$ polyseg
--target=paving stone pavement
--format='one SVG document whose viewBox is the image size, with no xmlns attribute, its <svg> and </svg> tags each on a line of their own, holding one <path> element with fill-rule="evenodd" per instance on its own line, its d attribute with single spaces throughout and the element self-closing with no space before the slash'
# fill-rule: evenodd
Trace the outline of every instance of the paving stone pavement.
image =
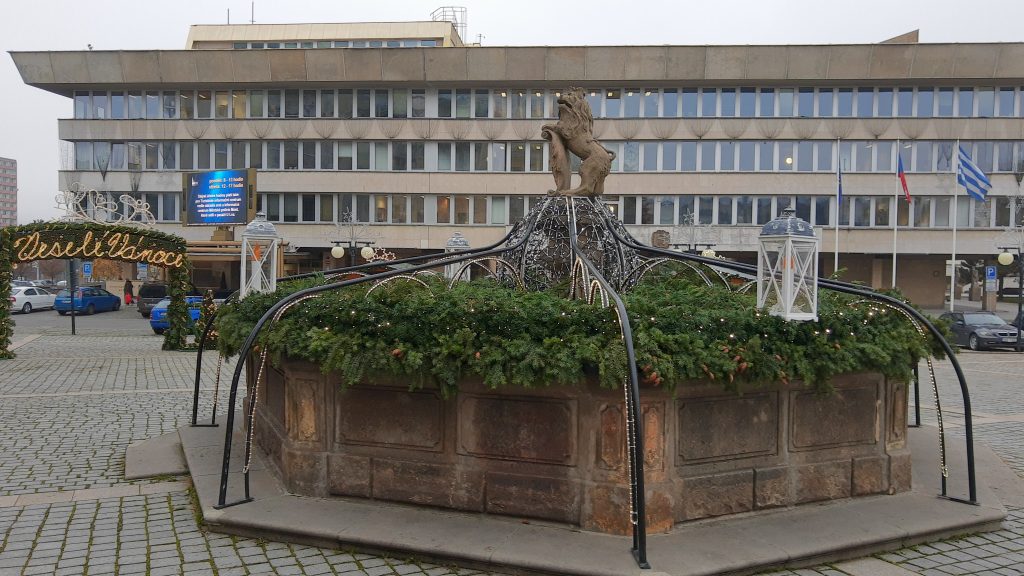
<svg viewBox="0 0 1024 576">
<path fill-rule="evenodd" d="M 168 574 L 211 575 L 278 574 L 388 576 L 466 576 L 496 573 L 358 553 L 229 536 L 206 531 L 197 523 L 190 493 L 167 479 L 127 482 L 123 479 L 125 449 L 130 443 L 168 432 L 188 422 L 195 353 L 165 352 L 134 310 L 85 318 L 79 336 L 68 336 L 64 321 L 51 312 L 17 317 L 18 359 L 0 362 L 0 497 L 0 576 L 43 574 Z M 1001 352 L 965 352 L 959 356 L 971 384 L 976 439 L 987 444 L 1024 477 L 1024 403 L 1017 389 L 1024 373 L 1024 354 Z M 1024 509 L 1012 509 L 1001 531 L 934 542 L 864 559 L 886 567 L 884 574 L 967 574 L 1024 575 Z M 949 363 L 938 362 L 937 375 L 949 440 L 958 441 L 962 435 L 963 409 Z M 864 576 L 883 573 L 856 563 L 837 563 L 804 569 L 767 572 L 774 575 Z M 924 422 L 935 423 L 934 401 L 926 385 L 921 391 Z M 204 382 L 211 382 L 215 364 L 211 359 L 204 368 Z M 213 392 L 205 390 L 203 409 L 208 415 Z M 929 382 L 922 363 L 923 383 Z M 221 390 L 222 407 L 227 390 Z"/>
</svg>

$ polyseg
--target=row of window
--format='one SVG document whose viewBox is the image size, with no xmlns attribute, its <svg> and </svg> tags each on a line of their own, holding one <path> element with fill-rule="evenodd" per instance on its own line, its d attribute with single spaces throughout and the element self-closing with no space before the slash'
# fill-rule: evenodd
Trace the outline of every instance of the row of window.
<svg viewBox="0 0 1024 576">
<path fill-rule="evenodd" d="M 495 89 L 359 88 L 355 89 L 292 89 L 147 91 L 76 91 L 73 96 L 75 119 L 310 118 L 550 118 L 557 115 L 559 91 L 536 89 Z M 587 98 L 595 118 L 644 117 L 863 117 L 1024 117 L 1024 89 L 1018 87 L 816 88 L 630 88 L 588 89 Z"/>
<path fill-rule="evenodd" d="M 443 224 L 468 225 L 509 225 L 523 218 L 527 211 L 542 200 L 543 196 L 374 194 L 352 193 L 265 193 L 257 195 L 257 209 L 264 211 L 270 221 L 288 223 Z M 602 198 L 607 207 L 627 225 L 692 226 L 714 225 L 725 226 L 763 225 L 792 205 L 799 217 L 816 226 L 834 226 L 835 196 L 756 196 L 668 195 L 664 196 L 609 196 Z M 914 196 L 910 203 L 887 196 L 844 196 L 839 213 L 839 226 L 892 228 L 893 203 L 897 205 L 896 222 L 901 228 L 951 228 L 954 216 L 953 196 Z M 995 196 L 987 202 L 975 202 L 962 195 L 955 198 L 957 228 L 999 228 L 1024 225 L 1024 201 L 1015 197 Z M 141 193 L 157 221 L 172 222 L 179 220 L 180 193 Z"/>
<path fill-rule="evenodd" d="M 515 141 L 399 141 L 263 140 L 245 141 L 200 140 L 132 142 L 80 141 L 74 143 L 76 170 L 195 170 L 252 168 L 271 170 L 466 171 L 501 172 L 538 172 L 548 170 L 547 146 L 545 142 Z M 653 141 L 609 141 L 602 144 L 615 153 L 611 172 L 833 172 L 836 168 L 837 142 L 830 140 L 787 141 L 723 140 L 681 141 L 661 140 Z M 951 172 L 955 165 L 955 141 L 864 141 L 842 140 L 837 147 L 844 172 L 889 173 L 895 171 L 897 151 L 902 157 L 905 170 L 914 173 Z M 961 145 L 984 173 L 1024 171 L 1024 141 L 961 141 Z M 578 160 L 573 156 L 573 170 L 578 168 Z"/>
<path fill-rule="evenodd" d="M 269 193 L 258 195 L 258 208 L 266 212 L 268 220 L 287 223 L 321 223 L 348 222 L 372 224 L 408 224 L 507 225 L 522 219 L 528 210 L 542 200 L 542 196 L 366 194 L 322 194 Z M 835 196 L 739 196 L 679 195 L 675 196 L 607 196 L 602 200 L 626 225 L 692 226 L 711 225 L 732 226 L 763 225 L 792 205 L 797 215 L 815 226 L 834 226 Z M 899 227 L 928 228 L 952 227 L 953 197 L 914 196 L 910 203 L 887 196 L 844 196 L 840 211 L 840 226 L 892 228 L 892 204 L 897 203 L 897 223 Z M 1024 202 L 1012 197 L 998 196 L 986 203 L 974 202 L 965 196 L 956 197 L 956 221 L 959 228 L 995 228 L 1024 224 Z"/>
<path fill-rule="evenodd" d="M 399 48 L 422 47 L 436 47 L 440 45 L 437 39 L 387 39 L 385 40 L 338 40 L 334 41 L 326 40 L 315 41 L 253 42 L 233 42 L 233 49 L 285 49 L 360 48 Z"/>
</svg>

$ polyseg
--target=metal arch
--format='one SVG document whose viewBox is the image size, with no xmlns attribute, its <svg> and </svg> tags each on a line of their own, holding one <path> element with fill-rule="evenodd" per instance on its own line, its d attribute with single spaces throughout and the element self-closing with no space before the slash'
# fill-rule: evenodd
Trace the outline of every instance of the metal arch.
<svg viewBox="0 0 1024 576">
<path fill-rule="evenodd" d="M 940 345 L 956 373 L 962 397 L 964 412 L 964 422 L 969 498 L 966 503 L 978 505 L 973 436 L 973 421 L 970 396 L 966 378 L 953 350 L 942 334 L 925 316 L 908 304 L 894 297 L 872 291 L 861 286 L 820 277 L 817 280 L 819 287 L 890 304 L 902 310 L 920 323 Z M 728 260 L 718 260 L 697 255 L 680 253 L 652 247 L 641 244 L 627 234 L 624 236 L 612 228 L 612 234 L 619 240 L 641 253 L 662 256 L 682 261 L 687 260 L 717 266 L 757 278 L 757 266 Z"/>
<path fill-rule="evenodd" d="M 412 275 L 403 275 L 401 274 L 380 280 L 372 285 L 367 291 L 363 298 L 368 298 L 376 289 L 384 285 L 397 280 L 405 280 L 417 283 L 425 288 L 429 291 L 429 287 L 427 283 L 420 279 Z"/>
<path fill-rule="evenodd" d="M 705 282 L 707 286 L 714 286 L 711 278 L 702 270 L 697 266 L 690 262 L 681 262 L 666 258 L 649 259 L 642 267 L 632 271 L 634 272 L 640 271 L 635 281 L 638 284 L 649 271 L 660 265 L 669 262 L 676 262 L 685 265 L 697 274 Z"/>
<path fill-rule="evenodd" d="M 331 280 L 339 277 L 348 275 L 360 277 L 364 277 L 368 275 L 362 272 L 356 271 L 351 272 L 340 272 L 323 276 L 327 280 Z"/>
<path fill-rule="evenodd" d="M 577 241 L 575 198 L 569 197 L 566 202 L 569 231 L 569 242 L 578 263 L 582 263 L 588 270 L 594 281 L 599 283 L 606 294 L 614 304 L 623 343 L 626 349 L 628 367 L 623 389 L 626 412 L 627 444 L 628 459 L 627 464 L 630 483 L 630 520 L 632 527 L 633 546 L 631 551 L 639 567 L 643 569 L 649 569 L 646 550 L 646 497 L 644 485 L 644 456 L 643 423 L 640 417 L 639 407 L 640 401 L 638 373 L 631 326 L 624 302 L 608 281 L 580 247 Z"/>
<path fill-rule="evenodd" d="M 239 359 L 234 369 L 230 391 L 218 499 L 215 509 L 219 509 L 251 501 L 250 480 L 249 470 L 243 470 L 243 483 L 244 495 L 243 499 L 230 503 L 226 503 L 235 413 L 234 407 L 238 396 L 238 388 L 242 371 L 262 329 L 275 318 L 280 310 L 293 302 L 318 294 L 364 283 L 412 273 L 436 267 L 438 263 L 431 261 L 405 270 L 389 270 L 362 277 L 302 289 L 283 298 L 270 307 L 257 322 L 239 350 Z M 501 242 L 488 247 L 463 251 L 456 256 L 447 259 L 448 263 L 458 263 L 483 256 L 501 253 L 521 247 L 529 238 L 540 214 L 535 214 L 521 226 L 517 224 L 506 238 L 525 228 L 526 233 L 514 243 L 504 247 L 499 247 Z M 246 429 L 245 461 L 250 460 L 252 449 L 252 420 Z M 376 264 L 364 264 L 349 269 L 363 269 Z M 415 260 L 425 260 L 428 258 L 420 257 Z M 307 277 L 316 273 L 302 276 Z"/>
<path fill-rule="evenodd" d="M 492 270 L 483 264 L 483 262 L 490 261 L 496 262 L 507 269 L 511 272 L 511 276 L 517 288 L 525 290 L 526 287 L 521 277 L 515 273 L 515 269 L 514 265 L 503 258 L 497 257 L 489 257 L 485 258 L 479 258 L 463 263 L 447 284 L 450 291 L 469 267 L 476 265 L 486 271 L 490 276 L 496 280 L 501 281 L 503 278 L 497 270 Z"/>
<path fill-rule="evenodd" d="M 930 356 L 925 359 L 929 372 L 936 412 L 939 441 L 939 445 L 941 480 L 941 495 L 946 496 L 948 473 L 946 443 L 943 415 L 938 390 L 938 385 L 933 363 Z M 877 304 L 898 312 L 908 320 L 922 339 L 926 339 L 927 335 L 919 322 L 905 311 L 886 302 L 876 302 L 866 299 L 862 299 L 850 303 L 850 307 L 856 307 L 861 304 L 866 303 L 873 305 Z M 919 406 L 919 397 L 915 400 Z"/>
<path fill-rule="evenodd" d="M 756 280 L 751 280 L 744 283 L 744 284 L 735 290 L 738 293 L 744 294 L 750 291 L 751 288 L 756 286 Z"/>
<path fill-rule="evenodd" d="M 198 349 L 195 374 L 191 426 L 195 427 L 204 426 L 217 426 L 215 419 L 216 415 L 217 399 L 215 395 L 210 424 L 205 425 L 198 424 L 198 406 L 200 390 L 202 358 L 209 336 L 212 332 L 214 322 L 222 307 L 218 307 L 217 311 L 209 320 L 198 343 Z M 315 272 L 305 273 L 283 277 L 277 280 L 284 281 L 305 279 L 322 275 L 327 279 L 336 277 L 345 273 L 367 275 L 361 271 L 379 267 L 378 263 L 368 263 L 353 266 L 331 269 Z M 389 267 L 395 264 L 409 264 L 436 259 L 441 254 L 424 254 L 388 262 Z M 485 250 L 494 249 L 504 244 L 525 225 L 523 221 L 519 221 L 513 226 L 511 231 L 498 241 L 478 250 Z M 415 271 L 415 274 L 437 274 L 431 268 Z M 237 297 L 237 291 L 229 295 L 225 303 Z M 219 372 L 215 385 L 215 392 L 219 392 Z"/>
</svg>

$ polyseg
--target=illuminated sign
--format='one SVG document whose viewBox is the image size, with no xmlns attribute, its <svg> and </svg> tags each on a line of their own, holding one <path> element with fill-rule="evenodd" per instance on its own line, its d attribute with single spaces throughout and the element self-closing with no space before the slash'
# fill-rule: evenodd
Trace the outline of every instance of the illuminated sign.
<svg viewBox="0 0 1024 576">
<path fill-rule="evenodd" d="M 245 225 L 253 218 L 255 194 L 255 170 L 219 170 L 210 172 L 190 173 L 184 175 L 185 225 Z"/>
<path fill-rule="evenodd" d="M 127 232 L 111 230 L 94 233 L 92 230 L 45 230 L 31 232 L 25 235 L 16 237 L 13 242 L 14 260 L 18 262 L 27 262 L 36 260 L 76 258 L 103 258 L 150 264 L 176 268 L 185 265 L 185 247 L 169 245 L 166 241 L 155 241 L 142 233 L 135 234 Z"/>
</svg>

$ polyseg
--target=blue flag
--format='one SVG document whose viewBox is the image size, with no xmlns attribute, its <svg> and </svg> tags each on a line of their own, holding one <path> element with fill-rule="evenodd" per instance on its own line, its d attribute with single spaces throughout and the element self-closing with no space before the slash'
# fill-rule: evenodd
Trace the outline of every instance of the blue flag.
<svg viewBox="0 0 1024 576">
<path fill-rule="evenodd" d="M 959 151 L 957 173 L 957 183 L 964 186 L 968 194 L 974 199 L 978 201 L 986 201 L 987 193 L 991 187 L 991 183 L 984 173 L 976 166 L 962 146 L 960 146 Z"/>
</svg>

